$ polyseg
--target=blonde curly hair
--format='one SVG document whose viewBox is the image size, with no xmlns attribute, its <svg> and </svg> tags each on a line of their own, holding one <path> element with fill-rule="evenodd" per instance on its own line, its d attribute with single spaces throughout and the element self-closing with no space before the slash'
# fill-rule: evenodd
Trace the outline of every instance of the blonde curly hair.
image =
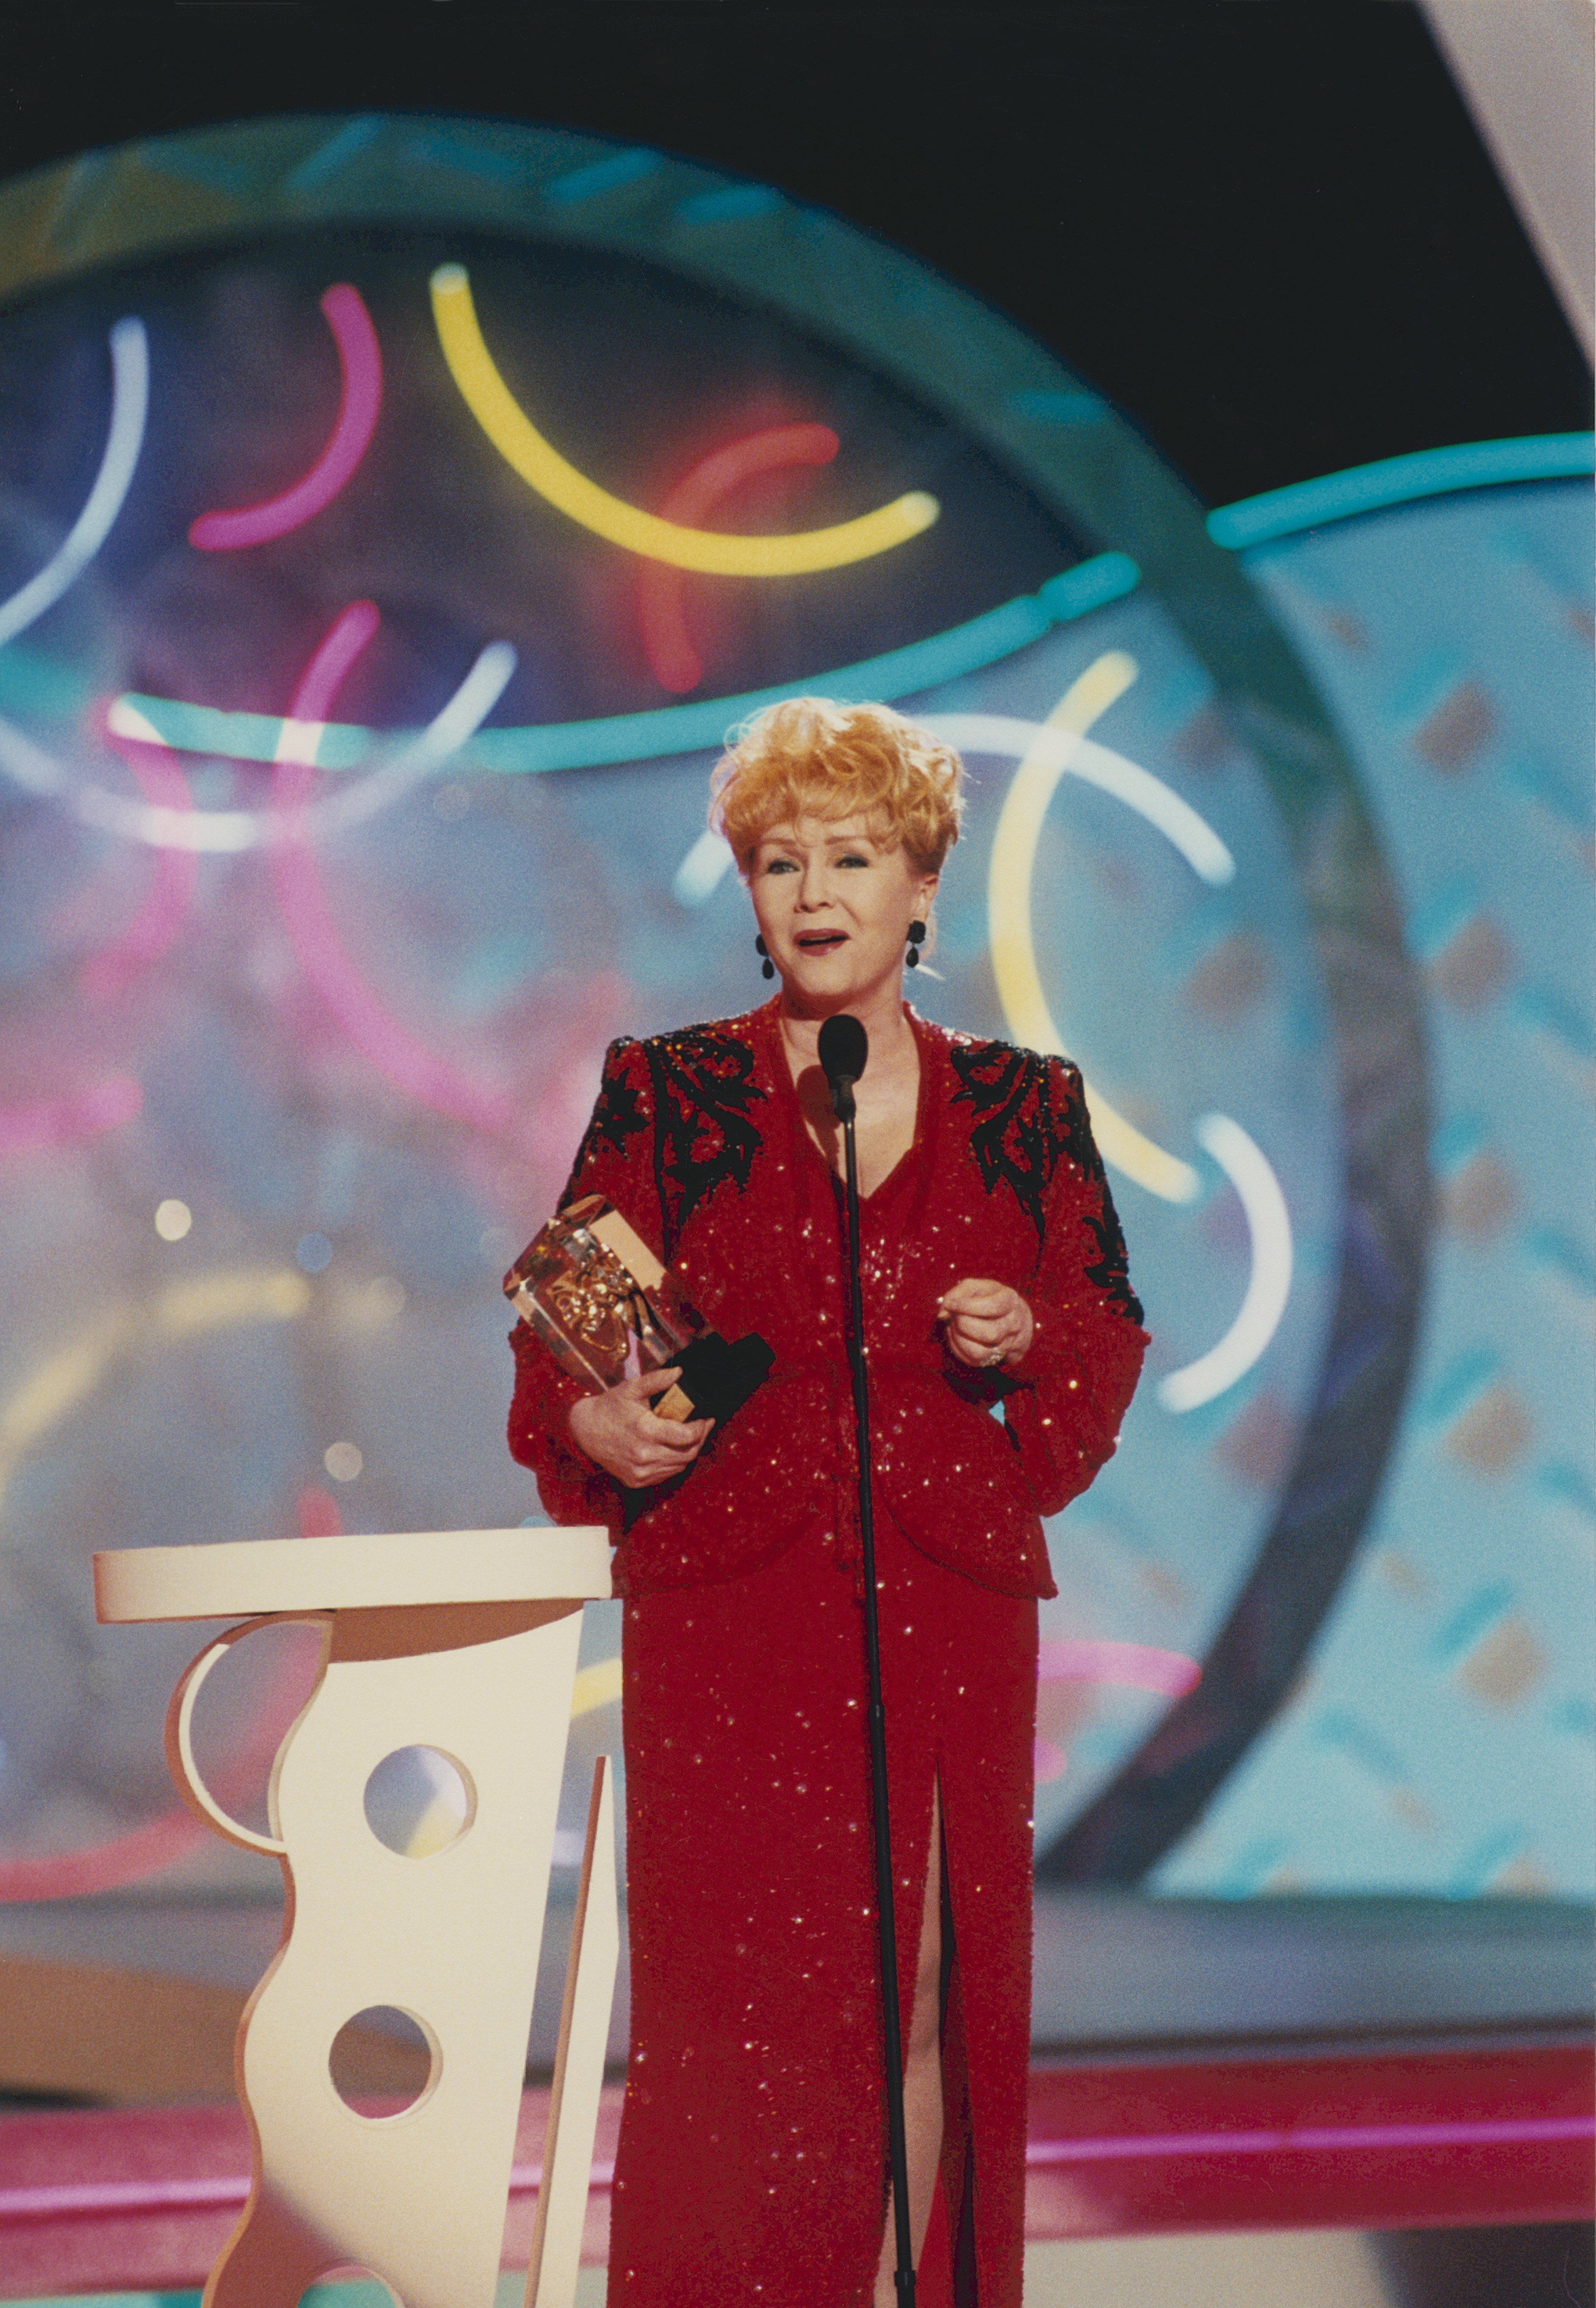
<svg viewBox="0 0 1596 2308">
<path fill-rule="evenodd" d="M 822 698 L 799 696 L 766 708 L 742 727 L 712 774 L 709 822 L 725 835 L 744 875 L 750 872 L 757 844 L 773 826 L 807 816 L 829 821 L 860 815 L 879 817 L 917 873 L 938 874 L 959 833 L 963 765 L 956 751 L 888 707 L 878 704 L 842 705 Z"/>
</svg>

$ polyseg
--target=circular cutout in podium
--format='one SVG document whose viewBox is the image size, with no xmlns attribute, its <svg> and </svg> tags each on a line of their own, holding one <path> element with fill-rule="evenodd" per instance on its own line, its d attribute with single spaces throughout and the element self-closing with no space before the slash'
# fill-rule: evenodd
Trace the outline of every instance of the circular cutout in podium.
<svg viewBox="0 0 1596 2308">
<path fill-rule="evenodd" d="M 328 2066 L 333 2088 L 349 2112 L 369 2122 L 388 2121 L 409 2112 L 430 2096 L 442 2073 L 442 2050 L 431 2028 L 415 2012 L 391 2005 L 373 2005 L 357 2011 L 339 2028 L 329 2049 Z"/>
<path fill-rule="evenodd" d="M 302 2294 L 296 2308 L 404 2308 L 399 2295 L 387 2282 L 365 2265 L 352 2263 L 330 2270 L 315 2279 Z"/>
<path fill-rule="evenodd" d="M 432 1856 L 451 1847 L 468 1830 L 476 1813 L 476 1790 L 465 1767 L 441 1750 L 422 1744 L 393 1750 L 377 1764 L 367 1778 L 364 1796 L 365 1815 L 372 1832 L 387 1849 L 402 1857 L 417 1860 Z"/>
</svg>

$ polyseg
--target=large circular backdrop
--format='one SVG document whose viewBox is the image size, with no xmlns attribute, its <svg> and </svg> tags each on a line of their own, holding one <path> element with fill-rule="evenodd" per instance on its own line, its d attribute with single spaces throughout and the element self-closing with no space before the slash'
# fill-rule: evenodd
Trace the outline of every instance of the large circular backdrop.
<svg viewBox="0 0 1596 2308">
<path fill-rule="evenodd" d="M 1044 1873 L 1128 1882 L 1168 1864 L 1299 1681 L 1387 1475 L 1418 1335 L 1429 1229 L 1424 1004 L 1398 888 L 1337 729 L 1288 633 L 1292 612 L 1208 536 L 1199 510 L 1128 427 L 1044 350 L 958 289 L 837 220 L 657 153 L 495 123 L 368 117 L 270 120 L 97 155 L 8 188 L 0 296 L 0 1250 L 12 1314 L 0 1353 L 0 1864 L 13 1887 L 93 1889 L 175 1856 L 159 1727 L 167 1688 L 203 1630 L 95 1630 L 89 1561 L 96 1547 L 515 1522 L 536 1507 L 502 1441 L 510 1377 L 499 1276 L 558 1195 L 610 1038 L 744 1008 L 762 995 L 745 896 L 704 820 L 707 776 L 725 730 L 770 694 L 888 698 L 960 744 L 973 797 L 915 1000 L 945 1022 L 1070 1052 L 1085 1068 L 1154 1345 L 1117 1460 L 1050 1535 L 1061 1595 L 1045 1609 L 1036 1823 Z M 245 1775 L 293 1706 L 294 1660 L 266 1657 L 240 1678 L 219 1769 Z M 590 1612 L 570 1824 L 579 1817 L 582 1746 L 616 1744 L 614 1613 Z M 1335 1872 L 1308 1837 L 1289 1862 L 1299 1882 Z"/>
</svg>

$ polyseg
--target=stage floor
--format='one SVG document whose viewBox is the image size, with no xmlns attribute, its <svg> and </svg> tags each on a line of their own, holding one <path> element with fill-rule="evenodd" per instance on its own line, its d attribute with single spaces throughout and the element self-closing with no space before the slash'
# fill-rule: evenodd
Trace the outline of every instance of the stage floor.
<svg viewBox="0 0 1596 2308">
<path fill-rule="evenodd" d="M 1191 2308 L 1596 2308 L 1582 2286 L 1590 2255 L 1590 2221 L 1592 2140 L 1589 1911 L 1535 1901 L 1276 1900 L 1231 1903 L 1040 1895 L 1027 2159 L 1027 2308 L 1116 2308 L 1170 2298 Z M 236 2012 L 276 1940 L 276 1907 L 201 1882 L 181 1892 L 0 1909 L 0 2021 L 15 2056 L 6 2085 L 56 2103 L 0 2102 L 0 2300 L 189 2308 L 248 2193 L 248 2132 L 229 2089 Z M 535 2080 L 563 1966 L 567 1916 L 554 1900 L 503 2250 L 507 2269 L 527 2258 L 547 2098 Z M 601 2114 L 579 2308 L 601 2300 L 620 2084 L 611 2081 Z M 170 2074 L 134 2077 L 124 2037 L 147 2049 L 152 1994 L 183 2006 L 160 2034 Z M 40 2042 L 64 2068 L 22 2071 L 28 2019 L 56 2011 Z M 377 2308 L 381 2295 L 325 2287 L 325 2308 Z M 616 2078 L 624 2047 L 624 1982 L 611 2041 Z M 508 2274 L 501 2301 L 519 2301 L 521 2279 Z"/>
<path fill-rule="evenodd" d="M 1191 2237 L 1148 2237 L 1032 2244 L 1025 2254 L 1025 2308 L 1146 2308 L 1148 2303 L 1178 2303 L 1181 2308 L 1592 2308 L 1592 2252 L 1587 2227 L 1429 2232 L 1419 2238 L 1357 2235 L 1339 2230 Z M 192 2291 L 62 2295 L 30 2304 L 29 2308 L 199 2308 L 200 2293 Z M 306 2296 L 303 2308 L 391 2308 L 386 2294 L 369 2282 L 321 2286 Z M 580 2270 L 574 2308 L 604 2308 L 606 2270 L 591 2265 Z M 508 2270 L 500 2284 L 495 2308 L 522 2308 L 523 2278 Z"/>
<path fill-rule="evenodd" d="M 1588 2042 L 1290 2056 L 1057 2063 L 1032 2069 L 1027 2131 L 1026 2235 L 1037 2259 L 1034 2298 L 1046 2301 L 1053 2267 L 1069 2270 L 1071 2308 L 1092 2297 L 1079 2287 L 1097 2266 L 1114 2301 L 1121 2243 L 1147 2244 L 1150 2263 L 1232 2269 L 1216 2296 L 1239 2308 L 1235 2283 L 1255 2255 L 1247 2235 L 1266 2239 L 1266 2267 L 1299 2258 L 1342 2269 L 1334 2308 L 1358 2308 L 1351 2271 L 1369 2232 L 1533 2229 L 1587 2219 L 1592 2198 L 1592 2072 Z M 13 2111 L 0 2117 L 0 2297 L 25 2301 L 143 2291 L 168 2302 L 190 2294 L 217 2257 L 249 2193 L 247 2128 L 236 2103 L 171 2106 Z M 503 2242 L 502 2265 L 524 2268 L 529 2248 L 549 2094 L 532 2088 L 524 2097 Z M 603 2094 L 582 2255 L 591 2268 L 608 2257 L 609 2195 L 622 2090 L 613 2083 Z M 1371 2308 L 1425 2296 L 1372 2291 Z M 1199 2296 L 1183 2277 L 1178 2294 L 1187 2308 Z M 1318 2295 L 1301 2287 L 1289 2295 L 1298 2308 Z M 1341 2243 L 1305 2241 L 1333 2230 Z M 393 2103 L 360 2103 L 379 2114 Z"/>
<path fill-rule="evenodd" d="M 1146 2308 L 1149 2301 L 1180 2302 L 1181 2308 L 1278 2308 L 1284 2299 L 1294 2308 L 1406 2308 L 1380 2276 L 1376 2247 L 1360 2236 L 1334 2233 L 1286 2237 L 1169 2239 L 1029 2247 L 1025 2257 L 1025 2308 Z M 32 2308 L 199 2308 L 199 2292 L 59 2296 Z M 368 2282 L 322 2286 L 306 2295 L 301 2308 L 392 2308 L 385 2289 Z M 597 2266 L 582 2269 L 574 2308 L 603 2308 L 607 2270 Z M 494 2308 L 521 2308 L 524 2278 L 509 2271 L 501 2280 Z"/>
</svg>

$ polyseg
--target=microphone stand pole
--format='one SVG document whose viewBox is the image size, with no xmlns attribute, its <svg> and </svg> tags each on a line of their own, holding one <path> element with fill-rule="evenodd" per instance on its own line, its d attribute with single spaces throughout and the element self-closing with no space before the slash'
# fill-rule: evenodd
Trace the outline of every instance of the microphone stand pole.
<svg viewBox="0 0 1596 2308">
<path fill-rule="evenodd" d="M 868 1714 L 890 2165 L 897 2252 L 895 2280 L 899 2308 L 914 2308 L 915 2286 L 908 2186 L 902 2044 L 873 1527 L 868 1385 L 865 1361 L 853 1084 L 843 1076 L 832 1085 L 833 1103 L 844 1132 L 850 1305 L 850 1362 L 856 1429 L 859 1510 L 864 1589 L 863 1620 L 868 1684 Z"/>
</svg>

